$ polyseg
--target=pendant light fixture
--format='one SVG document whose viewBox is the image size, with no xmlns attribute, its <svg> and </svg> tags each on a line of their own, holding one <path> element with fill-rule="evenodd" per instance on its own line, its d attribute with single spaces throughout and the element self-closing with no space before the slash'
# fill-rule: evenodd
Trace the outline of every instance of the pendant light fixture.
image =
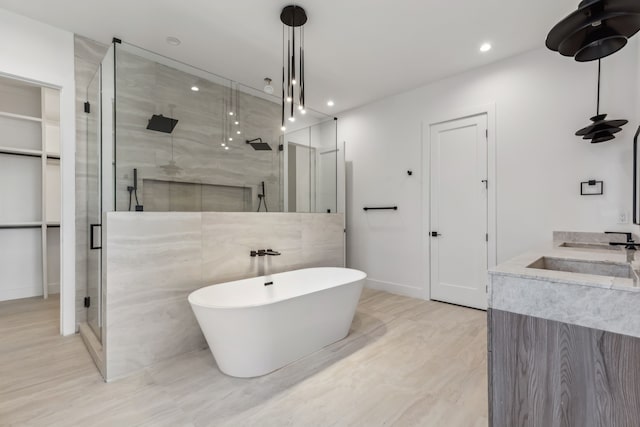
<svg viewBox="0 0 640 427">
<path fill-rule="evenodd" d="M 628 123 L 628 120 L 605 120 L 607 114 L 600 114 L 599 108 L 600 104 L 600 92 L 601 70 L 601 60 L 598 60 L 598 74 L 597 97 L 597 110 L 596 115 L 590 119 L 594 122 L 586 127 L 577 131 L 575 135 L 581 136 L 586 140 L 591 140 L 591 143 L 599 143 L 611 140 L 615 138 L 615 134 L 621 131 L 621 127 Z"/>
<path fill-rule="evenodd" d="M 285 115 L 288 121 L 295 122 L 295 103 L 298 102 L 298 109 L 302 115 L 306 113 L 305 104 L 304 54 L 304 31 L 303 27 L 307 20 L 307 16 L 305 10 L 301 7 L 294 5 L 290 5 L 283 8 L 280 19 L 283 24 L 283 55 L 282 78 L 282 101 L 281 130 L 285 132 L 286 128 Z M 298 43 L 296 43 L 296 31 L 298 34 Z M 296 58 L 296 51 L 298 51 L 298 55 Z"/>
<path fill-rule="evenodd" d="M 577 10 L 558 23 L 549 33 L 546 40 L 546 45 L 550 50 L 557 51 L 562 55 L 572 57 L 579 62 L 585 62 L 603 58 L 612 54 L 623 48 L 627 43 L 628 39 L 640 30 L 640 0 L 582 0 Z"/>
</svg>

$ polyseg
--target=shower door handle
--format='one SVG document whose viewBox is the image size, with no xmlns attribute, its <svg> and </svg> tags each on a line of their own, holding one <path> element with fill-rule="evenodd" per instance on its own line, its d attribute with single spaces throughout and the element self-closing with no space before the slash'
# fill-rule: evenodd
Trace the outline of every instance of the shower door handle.
<svg viewBox="0 0 640 427">
<path fill-rule="evenodd" d="M 101 224 L 90 224 L 90 250 L 102 249 L 101 248 L 101 246 L 95 246 L 94 231 L 95 227 L 101 227 Z"/>
</svg>

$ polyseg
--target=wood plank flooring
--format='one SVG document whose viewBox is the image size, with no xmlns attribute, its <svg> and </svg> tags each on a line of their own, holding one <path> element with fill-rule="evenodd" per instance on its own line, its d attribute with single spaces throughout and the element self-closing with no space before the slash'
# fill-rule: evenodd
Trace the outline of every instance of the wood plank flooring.
<svg viewBox="0 0 640 427">
<path fill-rule="evenodd" d="M 0 303 L 0 426 L 286 426 L 397 426 L 478 427 L 487 425 L 486 316 L 484 312 L 435 302 L 423 301 L 365 289 L 350 334 L 347 338 L 267 376 L 253 379 L 232 378 L 219 373 L 210 351 L 197 351 L 156 365 L 128 378 L 109 384 L 103 382 L 79 336 L 58 337 L 58 301 L 34 299 Z"/>
</svg>

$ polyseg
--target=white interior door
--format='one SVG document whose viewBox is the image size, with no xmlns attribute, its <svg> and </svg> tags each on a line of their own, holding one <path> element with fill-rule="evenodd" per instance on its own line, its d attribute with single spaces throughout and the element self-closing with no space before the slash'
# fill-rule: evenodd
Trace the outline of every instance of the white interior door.
<svg viewBox="0 0 640 427">
<path fill-rule="evenodd" d="M 487 179 L 487 114 L 454 120 L 430 126 L 431 213 L 430 222 L 431 273 L 430 290 L 431 299 L 482 309 L 487 309 L 488 224 Z"/>
</svg>

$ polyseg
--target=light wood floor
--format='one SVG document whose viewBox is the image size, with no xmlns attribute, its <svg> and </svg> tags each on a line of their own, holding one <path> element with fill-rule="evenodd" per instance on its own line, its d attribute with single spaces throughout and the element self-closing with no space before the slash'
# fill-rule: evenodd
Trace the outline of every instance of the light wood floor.
<svg viewBox="0 0 640 427">
<path fill-rule="evenodd" d="M 79 336 L 58 337 L 58 300 L 34 299 L 0 303 L 0 426 L 7 426 L 232 426 L 399 426 L 478 427 L 487 425 L 486 316 L 484 312 L 433 302 L 422 301 L 365 289 L 350 335 L 345 339 L 267 376 L 248 380 L 228 377 L 219 372 L 209 351 L 199 351 L 159 364 L 131 377 L 109 384 L 103 382 Z"/>
</svg>

